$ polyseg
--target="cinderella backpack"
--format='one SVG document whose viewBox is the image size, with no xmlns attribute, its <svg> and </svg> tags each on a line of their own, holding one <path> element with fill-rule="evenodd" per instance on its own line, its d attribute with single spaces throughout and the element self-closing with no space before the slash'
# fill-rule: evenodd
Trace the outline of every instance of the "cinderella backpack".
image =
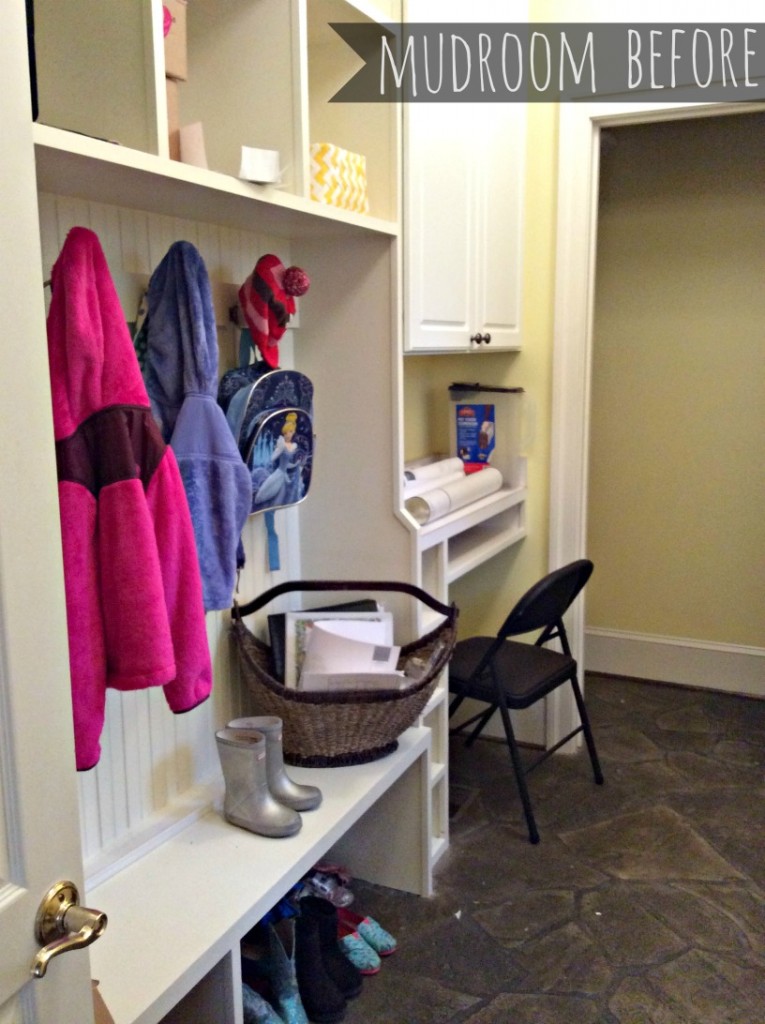
<svg viewBox="0 0 765 1024">
<path fill-rule="evenodd" d="M 299 503 L 307 496 L 311 480 L 314 444 L 313 417 L 313 384 L 307 376 L 295 370 L 269 369 L 265 362 L 257 362 L 228 372 L 220 379 L 218 401 L 222 408 L 252 479 L 252 492 L 251 514 L 270 511 Z"/>
</svg>

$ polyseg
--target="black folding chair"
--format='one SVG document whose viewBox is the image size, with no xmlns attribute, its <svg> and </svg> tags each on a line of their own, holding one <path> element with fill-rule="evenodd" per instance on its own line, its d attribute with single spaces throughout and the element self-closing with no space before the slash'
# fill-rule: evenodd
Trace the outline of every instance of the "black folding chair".
<svg viewBox="0 0 765 1024">
<path fill-rule="evenodd" d="M 471 746 L 496 711 L 500 713 L 527 823 L 530 842 L 536 844 L 539 838 L 525 776 L 580 732 L 584 734 L 595 782 L 600 785 L 604 781 L 584 701 L 577 677 L 577 664 L 571 653 L 563 621 L 564 614 L 588 581 L 593 570 L 593 562 L 583 558 L 551 572 L 525 593 L 512 610 L 495 637 L 473 637 L 457 642 L 449 667 L 450 718 L 468 697 L 487 706 L 452 730 L 455 735 L 475 724 L 465 746 Z M 528 708 L 569 680 L 572 685 L 581 724 L 525 768 L 522 764 L 510 717 L 511 710 Z M 514 641 L 508 638 L 542 630 L 534 644 Z M 563 652 L 543 646 L 555 639 L 559 640 Z"/>
</svg>

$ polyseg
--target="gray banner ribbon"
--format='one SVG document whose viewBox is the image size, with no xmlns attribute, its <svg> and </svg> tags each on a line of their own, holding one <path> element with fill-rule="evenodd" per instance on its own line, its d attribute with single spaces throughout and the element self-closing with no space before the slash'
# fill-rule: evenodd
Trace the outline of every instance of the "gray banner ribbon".
<svg viewBox="0 0 765 1024">
<path fill-rule="evenodd" d="M 332 98 L 332 102 L 557 102 L 581 100 L 633 100 L 637 102 L 752 102 L 765 99 L 765 24 L 726 23 L 594 24 L 565 23 L 477 24 L 447 23 L 367 24 L 335 23 L 331 26 L 364 61 L 364 65 Z"/>
</svg>

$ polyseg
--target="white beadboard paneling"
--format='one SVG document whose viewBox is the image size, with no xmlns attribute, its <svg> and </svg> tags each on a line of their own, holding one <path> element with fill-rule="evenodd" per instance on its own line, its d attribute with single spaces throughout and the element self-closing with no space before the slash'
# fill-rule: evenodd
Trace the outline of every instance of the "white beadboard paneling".
<svg viewBox="0 0 765 1024">
<path fill-rule="evenodd" d="M 57 259 L 60 249 L 58 230 L 56 198 L 48 193 L 41 193 L 38 197 L 38 203 L 40 223 L 42 256 L 44 279 L 49 279 L 53 265 Z"/>
<path fill-rule="evenodd" d="M 196 223 L 187 219 L 174 218 L 173 241 L 186 241 L 198 248 L 198 233 Z"/>
<path fill-rule="evenodd" d="M 121 232 L 119 213 L 119 208 L 101 203 L 90 202 L 88 206 L 89 210 L 89 226 L 98 236 L 110 270 L 112 274 L 125 272 L 122 257 Z"/>
<path fill-rule="evenodd" d="M 58 245 L 59 251 L 62 246 L 70 229 L 75 226 L 90 227 L 90 205 L 87 201 L 69 197 L 59 197 L 56 205 L 58 225 Z"/>
<path fill-rule="evenodd" d="M 160 688 L 153 688 L 149 691 L 149 730 L 152 758 L 154 806 L 158 809 L 170 804 L 175 794 L 174 741 L 172 717 Z"/>
<path fill-rule="evenodd" d="M 149 277 L 153 268 L 151 264 L 149 245 L 148 215 L 139 211 L 119 208 L 122 251 L 122 264 L 124 272 Z"/>
<path fill-rule="evenodd" d="M 242 284 L 252 271 L 260 255 L 260 237 L 249 232 L 239 231 L 237 241 L 237 257 L 231 266 L 236 279 Z"/>
<path fill-rule="evenodd" d="M 223 280 L 232 280 L 241 284 L 247 275 L 240 277 L 241 264 L 240 241 L 240 233 L 236 228 L 221 227 L 219 236 L 220 240 L 220 275 Z"/>
<path fill-rule="evenodd" d="M 197 240 L 196 244 L 211 279 L 222 280 L 221 273 L 221 259 L 219 231 L 217 227 L 207 224 L 198 224 L 197 229 Z"/>
<path fill-rule="evenodd" d="M 129 831 L 134 822 L 139 822 L 152 810 L 153 804 L 148 783 L 151 777 L 151 758 L 146 741 L 146 695 L 144 691 L 117 695 L 121 705 L 122 749 L 124 768 L 123 780 L 127 820 L 124 831 Z"/>
<path fill-rule="evenodd" d="M 96 768 L 90 771 L 78 773 L 78 781 L 81 822 L 81 838 L 84 861 L 96 855 L 102 846 L 99 819 Z"/>
<path fill-rule="evenodd" d="M 149 259 L 152 270 L 156 268 L 174 240 L 173 233 L 174 218 L 164 215 L 156 215 L 148 218 L 149 250 Z"/>
<path fill-rule="evenodd" d="M 120 780 L 123 759 L 119 723 L 119 705 L 110 709 L 110 714 L 106 716 L 101 738 L 102 750 L 107 750 L 107 755 L 101 759 L 100 770 L 95 773 L 98 805 L 98 815 L 100 831 L 100 842 L 102 846 L 112 843 L 117 835 L 115 804 L 119 798 Z"/>
</svg>

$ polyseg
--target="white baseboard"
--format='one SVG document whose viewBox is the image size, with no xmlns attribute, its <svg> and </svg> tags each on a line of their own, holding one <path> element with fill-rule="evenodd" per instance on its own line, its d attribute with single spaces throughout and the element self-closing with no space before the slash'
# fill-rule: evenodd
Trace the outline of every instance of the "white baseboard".
<svg viewBox="0 0 765 1024">
<path fill-rule="evenodd" d="M 585 630 L 585 652 L 584 663 L 588 671 L 659 681 L 765 698 L 765 648 L 703 642 L 687 639 L 623 632 L 592 627 Z"/>
</svg>

